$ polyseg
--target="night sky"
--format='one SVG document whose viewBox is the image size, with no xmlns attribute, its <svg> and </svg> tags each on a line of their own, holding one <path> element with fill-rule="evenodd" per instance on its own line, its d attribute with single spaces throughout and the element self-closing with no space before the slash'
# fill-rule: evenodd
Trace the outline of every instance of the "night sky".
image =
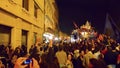
<svg viewBox="0 0 120 68">
<path fill-rule="evenodd" d="M 119 23 L 117 22 L 120 22 L 120 4 L 119 0 L 56 0 L 57 5 L 59 13 L 59 22 L 60 30 L 68 34 L 70 34 L 73 29 L 75 29 L 74 24 L 73 26 L 73 22 L 76 22 L 77 25 L 80 26 L 86 23 L 87 19 L 91 24 L 93 28 L 94 27 L 99 33 L 102 33 L 104 30 L 105 21 L 106 17 L 106 13 L 110 13 L 109 14 L 118 25 Z"/>
</svg>

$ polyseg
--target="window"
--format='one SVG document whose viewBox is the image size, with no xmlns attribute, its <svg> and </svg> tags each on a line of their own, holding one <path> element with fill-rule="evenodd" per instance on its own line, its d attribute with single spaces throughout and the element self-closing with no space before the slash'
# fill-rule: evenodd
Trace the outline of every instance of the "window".
<svg viewBox="0 0 120 68">
<path fill-rule="evenodd" d="M 30 10 L 28 9 L 29 7 L 29 0 L 22 0 L 22 7 L 26 9 L 26 10 Z"/>
<path fill-rule="evenodd" d="M 26 47 L 27 43 L 27 36 L 28 32 L 24 30 L 22 30 L 22 40 L 21 38 L 22 42 L 22 45 L 25 45 Z"/>
<path fill-rule="evenodd" d="M 34 33 L 33 43 L 35 44 L 36 42 L 37 37 L 37 33 Z"/>
<path fill-rule="evenodd" d="M 36 3 L 34 5 L 34 15 L 37 19 L 37 15 L 38 13 L 37 14 L 38 7 Z"/>
<path fill-rule="evenodd" d="M 2 44 L 9 45 L 9 44 L 11 41 L 11 28 L 7 26 L 1 25 L 0 26 L 0 46 Z"/>
</svg>

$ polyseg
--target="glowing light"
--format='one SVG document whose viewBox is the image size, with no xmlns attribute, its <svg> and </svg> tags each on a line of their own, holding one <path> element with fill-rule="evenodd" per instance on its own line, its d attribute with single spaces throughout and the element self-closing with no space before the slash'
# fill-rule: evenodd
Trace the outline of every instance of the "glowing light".
<svg viewBox="0 0 120 68">
<path fill-rule="evenodd" d="M 45 33 L 44 35 L 43 33 L 43 36 L 49 39 L 53 39 L 54 35 L 49 33 Z"/>
<path fill-rule="evenodd" d="M 88 38 L 89 37 L 88 32 L 81 32 L 81 33 L 84 38 Z"/>
<path fill-rule="evenodd" d="M 59 40 L 59 38 L 55 37 L 54 40 Z"/>
<path fill-rule="evenodd" d="M 76 40 L 72 38 L 71 41 L 71 42 L 75 42 Z"/>
</svg>

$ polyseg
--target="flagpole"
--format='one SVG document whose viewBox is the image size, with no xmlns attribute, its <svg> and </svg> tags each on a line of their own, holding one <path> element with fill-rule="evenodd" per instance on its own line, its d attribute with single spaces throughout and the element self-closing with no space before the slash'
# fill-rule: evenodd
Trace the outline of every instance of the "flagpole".
<svg viewBox="0 0 120 68">
<path fill-rule="evenodd" d="M 79 28 L 75 22 L 74 20 L 73 23 L 76 29 L 80 29 Z"/>
</svg>

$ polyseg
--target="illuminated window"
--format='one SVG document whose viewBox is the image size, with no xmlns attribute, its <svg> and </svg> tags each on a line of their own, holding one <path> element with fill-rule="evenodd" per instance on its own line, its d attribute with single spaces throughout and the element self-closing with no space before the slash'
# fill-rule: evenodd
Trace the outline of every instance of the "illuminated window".
<svg viewBox="0 0 120 68">
<path fill-rule="evenodd" d="M 22 7 L 26 9 L 26 10 L 30 10 L 28 9 L 29 7 L 29 0 L 22 0 Z"/>
</svg>

